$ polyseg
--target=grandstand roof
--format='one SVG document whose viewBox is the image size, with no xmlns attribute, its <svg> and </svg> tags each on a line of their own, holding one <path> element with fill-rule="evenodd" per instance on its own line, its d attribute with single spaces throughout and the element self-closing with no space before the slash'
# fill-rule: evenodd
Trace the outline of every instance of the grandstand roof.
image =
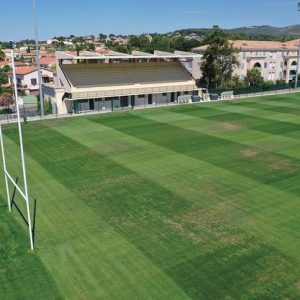
<svg viewBox="0 0 300 300">
<path fill-rule="evenodd" d="M 58 59 L 71 60 L 96 60 L 107 59 L 116 60 L 125 59 L 123 60 L 132 59 L 149 59 L 149 58 L 153 59 L 166 58 L 164 59 L 173 58 L 188 58 L 201 57 L 201 55 L 193 53 L 187 52 L 181 52 L 175 51 L 175 53 L 164 52 L 160 51 L 154 51 L 154 54 L 137 51 L 134 51 L 130 54 L 121 53 L 112 51 L 101 53 L 86 51 L 80 52 L 78 56 L 77 53 L 71 52 L 63 52 L 57 51 L 56 55 Z"/>
</svg>

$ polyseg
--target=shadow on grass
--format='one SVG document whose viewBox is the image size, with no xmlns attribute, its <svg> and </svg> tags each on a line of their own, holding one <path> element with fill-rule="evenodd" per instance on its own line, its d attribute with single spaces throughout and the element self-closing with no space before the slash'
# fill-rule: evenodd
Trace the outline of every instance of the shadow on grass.
<svg viewBox="0 0 300 300">
<path fill-rule="evenodd" d="M 22 211 L 15 201 L 16 189 L 15 185 L 14 188 L 11 199 L 11 208 L 15 207 L 17 211 L 26 225 L 28 227 L 29 227 L 29 223 L 26 217 L 23 213 Z M 37 202 L 35 198 L 34 201 L 33 216 L 32 225 L 32 229 L 33 242 L 35 246 L 36 228 L 36 220 Z M 18 184 L 19 178 L 17 177 L 15 181 L 16 184 Z"/>
</svg>

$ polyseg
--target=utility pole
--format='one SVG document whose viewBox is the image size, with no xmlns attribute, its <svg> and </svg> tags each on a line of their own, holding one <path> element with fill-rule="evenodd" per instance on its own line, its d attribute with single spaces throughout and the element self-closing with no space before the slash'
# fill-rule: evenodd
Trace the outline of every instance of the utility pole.
<svg viewBox="0 0 300 300">
<path fill-rule="evenodd" d="M 297 67 L 296 71 L 295 84 L 295 89 L 297 89 L 298 85 L 299 68 L 300 60 L 300 38 L 299 41 L 297 56 Z M 300 2 L 298 2 L 298 11 L 300 11 Z"/>
<path fill-rule="evenodd" d="M 38 27 L 37 15 L 36 4 L 36 0 L 32 0 L 33 13 L 34 17 L 34 27 L 35 33 L 36 51 L 37 61 L 38 75 L 38 79 L 40 95 L 40 103 L 41 115 L 41 119 L 45 118 L 44 117 L 44 99 L 42 85 L 42 80 L 40 62 L 40 55 L 39 46 Z"/>
</svg>

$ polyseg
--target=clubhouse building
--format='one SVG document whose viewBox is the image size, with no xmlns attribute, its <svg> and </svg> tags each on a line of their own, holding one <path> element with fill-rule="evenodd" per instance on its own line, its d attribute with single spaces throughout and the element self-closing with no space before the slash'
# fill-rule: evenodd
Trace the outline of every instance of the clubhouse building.
<svg viewBox="0 0 300 300">
<path fill-rule="evenodd" d="M 270 80 L 274 81 L 279 80 L 284 80 L 286 83 L 294 81 L 296 76 L 299 42 L 299 40 L 293 40 L 288 42 L 264 41 L 235 40 L 237 41 L 231 41 L 233 47 L 239 49 L 238 57 L 240 65 L 234 71 L 234 75 L 238 75 L 242 80 L 247 76 L 247 71 L 253 68 L 259 69 L 265 81 L 266 80 Z M 192 49 L 195 54 L 203 54 L 207 47 L 207 45 Z"/>
<path fill-rule="evenodd" d="M 199 63 L 202 55 L 177 51 L 171 53 L 156 51 L 152 54 L 137 51 L 127 54 L 107 50 L 100 53 L 96 52 L 83 51 L 79 53 L 65 52 L 56 52 L 56 73 L 53 83 L 43 85 L 44 96 L 56 104 L 58 114 L 78 113 L 97 111 L 111 111 L 168 104 L 199 99 L 200 90 L 196 84 L 195 78 L 199 76 Z"/>
</svg>

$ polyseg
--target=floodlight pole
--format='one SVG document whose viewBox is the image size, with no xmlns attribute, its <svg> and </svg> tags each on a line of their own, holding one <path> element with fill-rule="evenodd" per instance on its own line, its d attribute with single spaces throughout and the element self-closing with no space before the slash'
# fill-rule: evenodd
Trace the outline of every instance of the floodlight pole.
<svg viewBox="0 0 300 300">
<path fill-rule="evenodd" d="M 18 124 L 19 138 L 21 157 L 23 176 L 24 185 L 25 193 L 24 192 L 25 197 L 24 199 L 26 203 L 27 214 L 27 218 L 29 231 L 31 250 L 34 250 L 34 247 L 33 236 L 31 218 L 29 202 L 28 189 L 27 180 L 26 167 L 24 153 L 23 143 L 22 130 L 20 117 L 19 102 L 17 85 L 16 74 L 14 55 L 14 51 L 12 46 L 11 49 L 12 64 L 13 74 L 13 81 L 15 96 L 15 102 L 17 113 Z"/>
<path fill-rule="evenodd" d="M 40 101 L 41 119 L 45 118 L 44 117 L 44 101 L 42 85 L 41 69 L 40 62 L 39 40 L 38 33 L 38 23 L 37 18 L 36 1 L 34 0 L 32 0 L 33 13 L 34 17 L 34 27 L 35 33 L 36 51 L 37 60 L 38 74 L 38 79 L 40 95 Z"/>
<path fill-rule="evenodd" d="M 299 41 L 297 56 L 297 67 L 296 72 L 295 85 L 295 89 L 297 89 L 298 85 L 298 78 L 299 72 L 300 56 L 300 38 Z M 300 2 L 298 2 L 298 11 L 300 11 Z"/>
</svg>

